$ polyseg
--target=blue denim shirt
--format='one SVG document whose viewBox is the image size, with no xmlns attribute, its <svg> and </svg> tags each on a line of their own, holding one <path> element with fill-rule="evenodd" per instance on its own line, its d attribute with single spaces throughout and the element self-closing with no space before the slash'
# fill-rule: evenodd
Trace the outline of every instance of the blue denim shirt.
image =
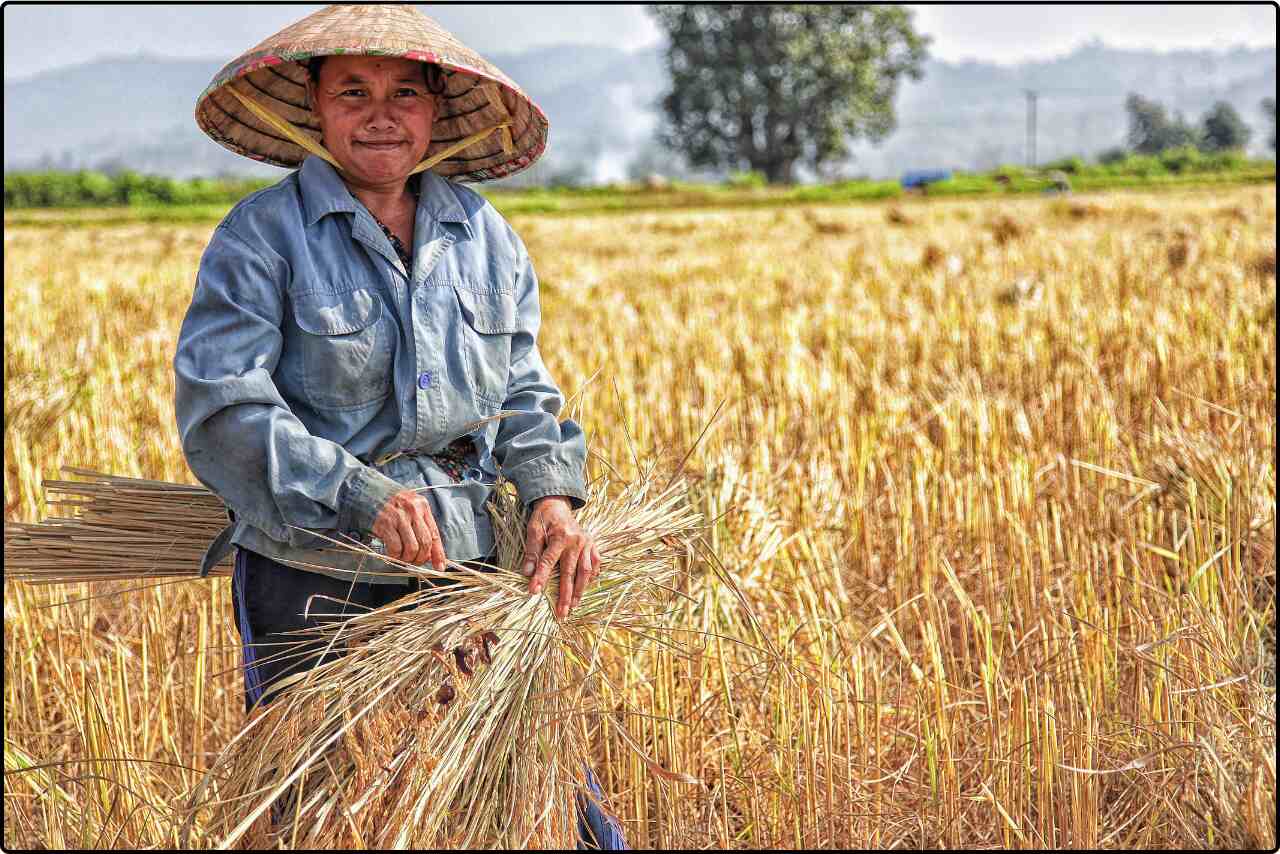
<svg viewBox="0 0 1280 854">
<path fill-rule="evenodd" d="M 401 488 L 425 488 L 448 558 L 459 561 L 485 557 L 495 542 L 485 504 L 501 471 L 527 505 L 544 495 L 567 495 L 575 507 L 584 503 L 585 437 L 576 422 L 556 420 L 563 401 L 535 346 L 541 318 L 537 281 L 524 243 L 490 204 L 475 192 L 428 172 L 423 172 L 415 217 L 412 270 L 407 270 L 368 210 L 351 194 L 330 163 L 312 155 L 289 177 L 240 201 L 218 225 L 205 251 L 176 349 L 176 417 L 184 453 L 192 472 L 236 513 L 229 541 L 269 557 L 346 578 L 388 583 L 405 579 L 368 573 L 378 567 L 314 534 L 356 536 L 369 543 L 372 523 L 385 501 Z M 463 435 L 471 438 L 475 455 L 462 483 L 454 483 L 429 456 Z"/>
</svg>

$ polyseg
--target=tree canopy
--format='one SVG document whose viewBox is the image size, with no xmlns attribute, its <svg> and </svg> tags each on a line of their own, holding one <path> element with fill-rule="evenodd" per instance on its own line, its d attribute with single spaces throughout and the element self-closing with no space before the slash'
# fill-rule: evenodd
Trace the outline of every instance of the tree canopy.
<svg viewBox="0 0 1280 854">
<path fill-rule="evenodd" d="M 661 99 L 665 121 L 659 132 L 664 145 L 682 152 L 693 167 L 762 171 L 770 182 L 791 182 L 797 162 L 816 169 L 848 155 L 847 141 L 860 136 L 878 143 L 897 127 L 893 102 L 903 75 L 919 80 L 929 39 L 914 30 L 909 9 L 892 5 L 656 4 L 649 8 L 670 37 L 665 57 L 672 89 Z"/>
<path fill-rule="evenodd" d="M 1202 121 L 1200 134 L 1202 150 L 1212 152 L 1243 149 L 1247 144 L 1252 131 L 1232 105 L 1224 101 L 1219 101 L 1206 113 Z"/>
<path fill-rule="evenodd" d="M 1198 145 L 1198 134 L 1180 115 L 1173 119 L 1169 118 L 1166 108 L 1161 104 L 1137 94 L 1129 94 L 1125 106 L 1129 121 L 1127 140 L 1129 148 L 1141 154 L 1153 154 L 1172 148 Z"/>
</svg>

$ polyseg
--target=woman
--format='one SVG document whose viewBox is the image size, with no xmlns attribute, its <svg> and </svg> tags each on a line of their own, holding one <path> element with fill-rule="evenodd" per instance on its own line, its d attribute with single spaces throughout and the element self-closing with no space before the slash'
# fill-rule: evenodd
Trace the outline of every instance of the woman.
<svg viewBox="0 0 1280 854">
<path fill-rule="evenodd" d="M 202 258 L 193 299 L 181 330 L 175 359 L 177 419 L 185 455 L 195 475 L 224 500 L 234 521 L 206 554 L 206 570 L 237 545 L 233 594 L 246 662 L 246 706 L 269 701 L 272 683 L 318 660 L 255 661 L 253 649 L 312 623 L 302 617 L 308 598 L 321 593 L 363 608 L 381 606 L 409 592 L 403 575 L 380 574 L 355 552 L 330 547 L 331 538 L 379 539 L 390 557 L 443 569 L 446 561 L 494 560 L 494 537 L 485 506 L 501 469 L 530 511 L 523 563 L 531 594 L 543 591 L 554 568 L 562 580 L 555 613 L 563 620 L 599 571 L 599 550 L 572 514 L 584 501 L 585 439 L 577 423 L 556 421 L 563 399 L 535 346 L 540 319 L 537 279 L 522 241 L 484 198 L 452 181 L 497 178 L 529 167 L 545 148 L 546 117 L 513 82 L 411 6 L 330 6 L 281 31 L 221 70 L 197 102 L 196 121 L 214 140 L 240 154 L 299 170 L 237 204 L 218 226 Z M 625 848 L 613 821 L 582 798 L 584 843 Z"/>
</svg>

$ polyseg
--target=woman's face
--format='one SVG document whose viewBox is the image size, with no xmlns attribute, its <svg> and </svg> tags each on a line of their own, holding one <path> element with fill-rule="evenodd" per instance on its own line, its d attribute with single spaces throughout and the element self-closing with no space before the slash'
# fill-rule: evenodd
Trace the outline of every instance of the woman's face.
<svg viewBox="0 0 1280 854">
<path fill-rule="evenodd" d="M 340 164 L 348 180 L 359 186 L 379 188 L 403 184 L 412 169 L 423 160 L 430 142 L 437 102 L 426 86 L 423 63 L 400 58 L 360 56 L 329 56 L 321 67 L 318 81 L 308 80 L 307 86 L 310 103 L 320 122 L 324 146 Z"/>
</svg>

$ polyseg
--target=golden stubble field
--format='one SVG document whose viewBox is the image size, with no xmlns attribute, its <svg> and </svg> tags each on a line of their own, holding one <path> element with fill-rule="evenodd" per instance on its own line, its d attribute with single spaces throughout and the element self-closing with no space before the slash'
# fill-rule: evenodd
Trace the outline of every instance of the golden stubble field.
<svg viewBox="0 0 1280 854">
<path fill-rule="evenodd" d="M 666 767 L 702 783 L 667 781 L 597 729 L 598 771 L 635 847 L 1275 847 L 1275 187 L 1161 194 L 514 219 L 539 271 L 545 313 L 540 348 L 600 455 L 626 474 L 633 456 L 678 459 L 725 404 L 687 464 L 715 552 L 739 580 L 765 631 L 794 668 L 790 675 L 732 639 L 752 636 L 736 600 L 707 574 L 687 608 L 685 656 L 656 647 L 605 662 L 623 701 L 652 715 L 626 718 L 630 735 Z M 174 846 L 171 812 L 243 720 L 228 581 L 186 582 L 55 606 L 102 590 L 4 585 L 5 846 Z M 65 465 L 189 482 L 172 419 L 172 345 L 211 226 L 136 226 L 4 230 L 5 519 L 42 517 L 39 482 Z"/>
</svg>

